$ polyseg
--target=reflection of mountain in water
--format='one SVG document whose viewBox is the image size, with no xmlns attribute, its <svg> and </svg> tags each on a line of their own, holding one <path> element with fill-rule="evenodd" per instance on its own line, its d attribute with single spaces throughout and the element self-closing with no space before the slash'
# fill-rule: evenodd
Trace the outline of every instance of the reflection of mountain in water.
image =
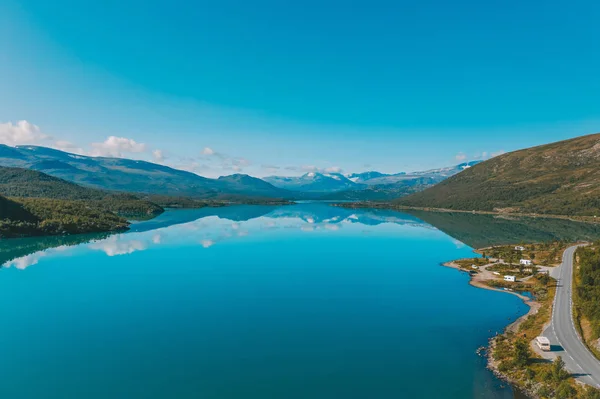
<svg viewBox="0 0 600 399">
<path fill-rule="evenodd" d="M 272 218 L 297 218 L 309 223 L 323 223 L 334 224 L 344 222 L 358 223 L 373 226 L 384 223 L 407 224 L 419 225 L 425 227 L 428 225 L 416 217 L 408 214 L 389 210 L 379 209 L 353 209 L 331 206 L 327 204 L 319 203 L 306 203 L 282 207 L 278 207 L 272 211 L 265 215 L 265 217 Z"/>
<path fill-rule="evenodd" d="M 130 232 L 139 232 L 148 231 L 180 224 L 188 223 L 200 219 L 212 216 L 239 222 L 245 221 L 261 217 L 278 208 L 278 206 L 248 205 L 241 205 L 237 206 L 213 207 L 208 207 L 196 209 L 186 209 L 167 211 L 155 218 L 150 220 L 138 222 L 134 222 L 131 226 Z"/>
<path fill-rule="evenodd" d="M 600 226 L 558 219 L 536 218 L 522 218 L 508 219 L 485 215 L 462 213 L 446 213 L 415 211 L 408 213 L 379 209 L 351 209 L 336 207 L 321 203 L 305 203 L 285 206 L 263 206 L 253 205 L 167 211 L 153 220 L 133 223 L 130 232 L 109 237 L 109 234 L 84 235 L 0 240 L 0 265 L 12 264 L 26 266 L 37 261 L 43 251 L 53 248 L 57 251 L 63 248 L 98 240 L 93 249 L 103 249 L 109 256 L 129 253 L 145 249 L 150 245 L 162 245 L 162 235 L 166 234 L 178 240 L 184 232 L 169 227 L 181 225 L 190 232 L 199 226 L 193 222 L 207 218 L 213 223 L 219 219 L 230 220 L 234 222 L 222 236 L 201 239 L 201 245 L 208 247 L 228 237 L 248 235 L 248 231 L 243 228 L 243 222 L 259 218 L 270 220 L 269 224 L 275 224 L 277 219 L 293 221 L 314 229 L 320 226 L 336 229 L 343 223 L 349 223 L 375 226 L 386 223 L 415 226 L 423 228 L 437 228 L 452 237 L 472 247 L 481 247 L 498 244 L 560 240 L 574 241 L 581 240 L 592 240 L 600 238 Z M 161 229 L 156 235 L 148 237 L 142 233 Z M 139 241 L 140 237 L 150 240 L 150 244 Z"/>
<path fill-rule="evenodd" d="M 447 234 L 473 248 L 479 248 L 493 245 L 508 244 L 524 242 L 541 242 L 561 240 L 572 242 L 582 240 L 596 240 L 600 238 L 600 225 L 587 223 L 577 222 L 562 219 L 525 217 L 511 218 L 487 215 L 464 213 L 456 213 L 413 211 L 408 211 L 413 215 L 437 228 Z"/>
<path fill-rule="evenodd" d="M 414 224 L 426 226 L 418 218 L 408 214 L 389 210 L 377 209 L 350 209 L 330 206 L 326 203 L 302 203 L 293 205 L 279 206 L 244 205 L 224 207 L 178 210 L 166 212 L 154 219 L 135 223 L 131 225 L 131 232 L 142 232 L 190 222 L 212 216 L 237 222 L 243 222 L 261 217 L 277 219 L 282 218 L 300 219 L 308 223 L 338 223 L 346 221 L 368 225 L 377 225 L 383 223 Z"/>
</svg>

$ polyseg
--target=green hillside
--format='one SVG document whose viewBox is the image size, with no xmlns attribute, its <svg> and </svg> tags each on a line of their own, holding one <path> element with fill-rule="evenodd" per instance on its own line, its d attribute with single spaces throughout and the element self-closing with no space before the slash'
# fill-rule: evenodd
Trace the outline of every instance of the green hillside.
<svg viewBox="0 0 600 399">
<path fill-rule="evenodd" d="M 18 198 L 41 198 L 85 201 L 88 206 L 104 211 L 110 211 L 122 216 L 151 216 L 161 213 L 164 209 L 155 203 L 141 198 L 135 195 L 119 193 L 113 193 L 102 190 L 84 187 L 46 174 L 38 171 L 20 168 L 0 167 L 0 195 Z"/>
<path fill-rule="evenodd" d="M 40 198 L 18 199 L 10 199 L 0 196 L 0 238 L 46 235 L 57 235 L 116 231 L 125 230 L 128 226 L 128 222 L 116 214 L 88 206 L 85 201 L 76 201 Z"/>
<path fill-rule="evenodd" d="M 600 215 L 600 134 L 595 134 L 508 153 L 478 164 L 424 191 L 393 201 L 396 205 L 464 210 L 536 213 L 544 214 L 592 216 Z"/>
</svg>

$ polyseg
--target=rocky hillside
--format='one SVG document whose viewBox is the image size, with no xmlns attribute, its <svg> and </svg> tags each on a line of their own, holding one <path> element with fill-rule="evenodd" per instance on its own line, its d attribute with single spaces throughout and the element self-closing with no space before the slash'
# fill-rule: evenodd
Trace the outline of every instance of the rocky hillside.
<svg viewBox="0 0 600 399">
<path fill-rule="evenodd" d="M 465 210 L 524 212 L 544 214 L 600 216 L 600 134 L 593 134 L 555 143 L 534 147 L 505 154 L 474 166 L 424 191 L 396 200 L 397 205 Z"/>
</svg>

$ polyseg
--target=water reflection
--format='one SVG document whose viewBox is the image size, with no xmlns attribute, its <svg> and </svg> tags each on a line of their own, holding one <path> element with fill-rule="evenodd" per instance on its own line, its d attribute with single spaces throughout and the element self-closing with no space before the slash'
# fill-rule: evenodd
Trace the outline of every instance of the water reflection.
<svg viewBox="0 0 600 399">
<path fill-rule="evenodd" d="M 0 239 L 0 264 L 4 266 L 25 267 L 29 265 L 34 264 L 39 260 L 40 256 L 34 256 L 27 258 L 30 255 L 50 249 L 61 251 L 61 247 L 66 248 L 77 245 L 103 239 L 111 235 L 108 233 L 101 233 L 97 234 L 88 234 L 65 236 L 38 237 L 7 239 Z"/>
<path fill-rule="evenodd" d="M 230 240 L 247 240 L 254 235 L 267 234 L 277 234 L 277 230 L 295 230 L 300 232 L 341 234 L 345 226 L 350 226 L 354 229 L 359 228 L 361 234 L 373 234 L 382 224 L 409 227 L 418 227 L 420 231 L 438 229 L 452 237 L 457 247 L 467 246 L 476 247 L 525 241 L 574 240 L 600 239 L 600 226 L 557 219 L 529 218 L 508 219 L 485 215 L 477 215 L 464 213 L 402 212 L 377 209 L 350 209 L 315 203 L 283 206 L 239 206 L 168 211 L 154 219 L 133 223 L 129 232 L 115 235 L 105 234 L 0 240 L 0 263 L 5 267 L 23 269 L 36 264 L 44 257 L 57 256 L 67 256 L 70 250 L 82 247 L 86 250 L 101 251 L 110 257 L 127 255 L 165 245 L 196 245 L 208 249 Z"/>
<path fill-rule="evenodd" d="M 512 217 L 492 215 L 483 215 L 467 213 L 456 213 L 413 211 L 409 211 L 411 215 L 417 217 L 421 220 L 430 224 L 459 241 L 473 248 L 479 248 L 494 245 L 529 242 L 567 241 L 572 242 L 583 240 L 589 241 L 600 239 L 600 225 L 553 218 Z"/>
</svg>

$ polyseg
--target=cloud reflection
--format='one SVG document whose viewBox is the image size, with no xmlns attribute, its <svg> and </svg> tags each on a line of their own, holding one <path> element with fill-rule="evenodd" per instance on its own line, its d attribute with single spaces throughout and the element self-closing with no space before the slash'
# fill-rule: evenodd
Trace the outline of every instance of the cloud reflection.
<svg viewBox="0 0 600 399">
<path fill-rule="evenodd" d="M 200 242 L 203 248 L 208 248 L 214 245 L 216 243 L 212 240 L 205 239 Z"/>
<path fill-rule="evenodd" d="M 239 206 L 166 212 L 163 220 L 160 216 L 153 220 L 135 224 L 130 232 L 115 235 L 93 242 L 81 240 L 86 245 L 58 247 L 24 255 L 6 262 L 4 266 L 22 270 L 39 262 L 53 253 L 66 250 L 73 251 L 77 248 L 87 248 L 93 251 L 101 251 L 108 256 L 124 256 L 159 246 L 195 246 L 206 249 L 224 241 L 241 240 L 252 234 L 263 235 L 282 234 L 286 235 L 295 234 L 294 231 L 317 232 L 334 234 L 341 229 L 356 229 L 360 233 L 365 234 L 364 228 L 377 229 L 384 224 L 432 228 L 416 218 L 398 212 L 375 210 L 352 210 L 320 204 L 299 204 L 266 209 L 259 206 Z M 14 246 L 14 252 L 21 248 Z M 65 256 L 72 255 L 69 251 Z"/>
<path fill-rule="evenodd" d="M 91 249 L 104 251 L 108 256 L 114 256 L 130 254 L 137 251 L 142 251 L 147 249 L 147 244 L 139 240 L 126 240 L 127 234 L 122 234 L 124 235 L 113 236 L 105 240 L 99 241 L 89 245 L 90 250 Z"/>
</svg>

